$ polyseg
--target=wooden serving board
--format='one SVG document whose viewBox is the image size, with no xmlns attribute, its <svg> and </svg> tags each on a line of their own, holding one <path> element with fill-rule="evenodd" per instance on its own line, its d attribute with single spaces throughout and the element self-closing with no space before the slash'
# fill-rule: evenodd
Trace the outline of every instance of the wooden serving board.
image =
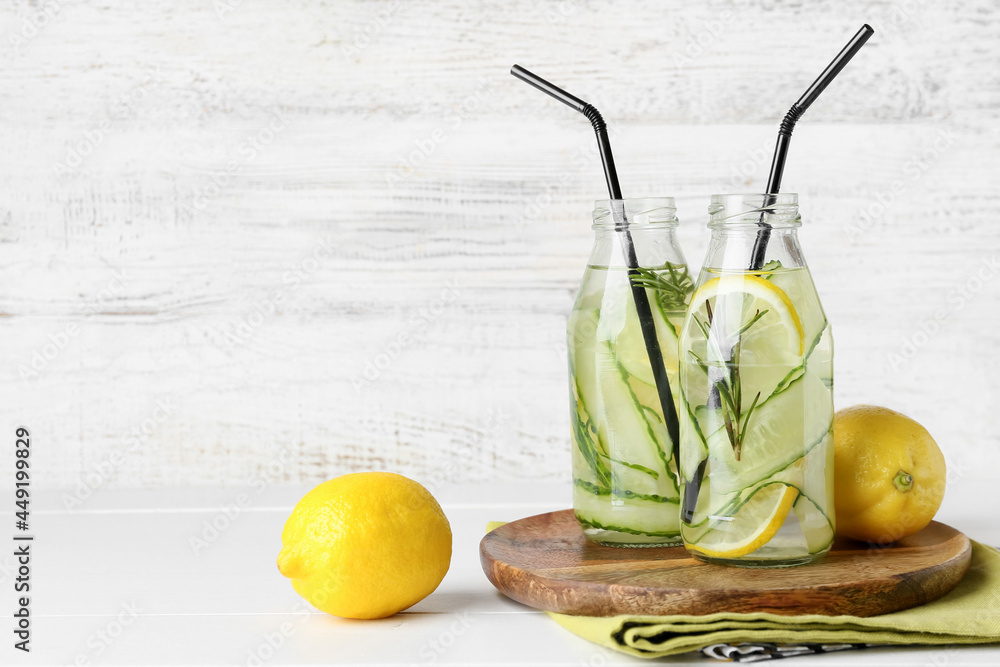
<svg viewBox="0 0 1000 667">
<path fill-rule="evenodd" d="M 512 599 L 541 610 L 588 616 L 703 614 L 718 612 L 768 612 L 786 615 L 809 614 L 871 616 L 909 608 L 937 599 L 952 589 L 965 574 L 971 559 L 971 543 L 963 533 L 936 521 L 920 532 L 883 548 L 850 540 L 838 540 L 823 561 L 797 567 L 748 569 L 707 564 L 691 558 L 683 547 L 623 548 L 600 546 L 587 541 L 570 509 L 526 518 L 503 525 L 484 536 L 480 546 L 481 563 L 487 576 L 496 588 Z"/>
</svg>

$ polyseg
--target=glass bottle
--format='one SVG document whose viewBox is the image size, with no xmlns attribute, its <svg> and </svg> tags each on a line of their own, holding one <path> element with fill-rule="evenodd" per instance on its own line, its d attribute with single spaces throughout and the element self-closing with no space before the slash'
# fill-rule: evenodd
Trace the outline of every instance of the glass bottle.
<svg viewBox="0 0 1000 667">
<path fill-rule="evenodd" d="M 672 197 L 597 201 L 593 214 L 595 241 L 568 325 L 568 344 L 575 513 L 586 536 L 592 541 L 613 546 L 656 546 L 679 543 L 679 491 L 677 475 L 677 450 L 666 419 L 677 416 L 677 339 L 693 283 L 676 237 L 677 220 Z M 645 332 L 661 352 L 665 372 L 654 374 L 639 312 L 649 312 Z M 657 375 L 670 386 L 670 399 L 657 389 Z M 624 212 L 625 224 L 616 224 L 612 203 Z M 650 306 L 636 311 L 636 294 Z M 637 268 L 629 269 L 629 252 L 634 252 Z"/>
<path fill-rule="evenodd" d="M 680 335 L 682 535 L 686 548 L 695 557 L 708 562 L 744 566 L 787 566 L 816 561 L 830 549 L 834 532 L 833 489 L 832 334 L 799 244 L 796 231 L 801 225 L 796 194 L 758 195 L 713 195 L 709 209 L 712 238 Z"/>
</svg>

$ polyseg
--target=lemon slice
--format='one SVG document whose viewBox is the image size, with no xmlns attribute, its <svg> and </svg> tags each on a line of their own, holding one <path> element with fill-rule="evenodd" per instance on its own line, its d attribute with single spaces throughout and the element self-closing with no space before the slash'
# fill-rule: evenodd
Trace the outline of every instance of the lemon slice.
<svg viewBox="0 0 1000 667">
<path fill-rule="evenodd" d="M 743 402 L 741 409 L 746 411 L 759 392 L 759 401 L 767 400 L 786 380 L 789 370 L 802 366 L 806 338 L 800 317 L 788 295 L 781 287 L 752 273 L 747 272 L 723 275 L 709 280 L 694 293 L 681 336 L 680 349 L 687 351 L 682 362 L 719 368 L 729 365 L 738 352 Z M 699 383 L 702 394 L 687 396 L 688 401 L 697 405 L 707 402 L 709 383 Z M 706 436 L 721 427 L 721 422 L 717 424 L 700 424 Z"/>
<path fill-rule="evenodd" d="M 805 337 L 803 326 L 795 307 L 784 290 L 771 282 L 751 273 L 725 275 L 708 281 L 697 290 L 691 300 L 692 306 L 704 309 L 704 302 L 712 302 L 716 313 L 721 311 L 731 315 L 743 315 L 742 322 L 757 311 L 766 313 L 759 322 L 748 330 L 743 338 L 745 347 L 747 341 L 772 339 L 776 337 L 787 342 L 789 348 L 800 356 L 804 353 Z M 729 317 L 731 327 L 738 326 L 737 321 Z"/>
<path fill-rule="evenodd" d="M 687 541 L 688 550 L 714 558 L 732 558 L 741 557 L 752 553 L 769 542 L 783 525 L 799 494 L 798 488 L 780 483 L 773 483 L 760 488 L 731 516 L 714 516 L 709 518 L 709 524 L 702 537 L 695 542 Z"/>
</svg>

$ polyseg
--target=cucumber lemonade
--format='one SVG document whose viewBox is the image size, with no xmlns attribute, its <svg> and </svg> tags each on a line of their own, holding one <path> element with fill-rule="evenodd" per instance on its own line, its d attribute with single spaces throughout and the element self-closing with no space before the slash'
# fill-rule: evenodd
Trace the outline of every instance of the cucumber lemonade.
<svg viewBox="0 0 1000 667">
<path fill-rule="evenodd" d="M 712 562 L 750 566 L 803 564 L 823 556 L 833 541 L 833 464 L 832 335 L 808 269 L 801 260 L 794 233 L 799 221 L 796 206 L 791 218 L 773 217 L 773 245 L 782 256 L 769 262 L 759 271 L 738 268 L 745 258 L 735 261 L 718 259 L 750 245 L 754 233 L 739 225 L 742 213 L 712 225 L 714 230 L 731 225 L 712 245 L 717 261 L 706 262 L 680 334 L 680 389 L 681 475 L 686 494 L 681 530 L 686 547 L 694 556 Z M 758 219 L 762 211 L 753 210 L 748 217 Z"/>
<path fill-rule="evenodd" d="M 568 329 L 574 510 L 589 540 L 616 546 L 650 546 L 679 543 L 679 490 L 673 443 L 669 437 L 631 291 L 631 280 L 643 285 L 648 295 L 656 331 L 674 401 L 678 407 L 677 374 L 678 335 L 693 284 L 673 236 L 673 207 L 657 200 L 626 200 L 632 236 L 642 268 L 636 276 L 623 267 L 613 227 L 602 224 L 600 201 L 594 218 L 598 239 L 569 320 Z M 652 215 L 659 210 L 663 218 Z"/>
</svg>

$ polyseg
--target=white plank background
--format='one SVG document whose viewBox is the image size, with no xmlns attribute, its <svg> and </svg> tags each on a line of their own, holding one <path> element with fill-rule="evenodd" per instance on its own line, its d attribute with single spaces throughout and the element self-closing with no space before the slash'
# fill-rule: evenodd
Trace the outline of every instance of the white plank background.
<svg viewBox="0 0 1000 667">
<path fill-rule="evenodd" d="M 112 489 L 314 483 L 351 470 L 394 469 L 434 487 L 451 481 L 564 480 L 570 467 L 563 328 L 590 244 L 589 209 L 604 187 L 587 122 L 506 74 L 517 61 L 597 104 L 611 124 L 625 195 L 677 195 L 687 260 L 697 269 L 704 253 L 707 195 L 716 191 L 761 191 L 778 120 L 790 104 L 865 20 L 879 32 L 798 126 L 784 185 L 802 196 L 804 246 L 836 335 L 836 402 L 885 404 L 923 421 L 946 450 L 954 481 L 1000 468 L 1000 437 L 996 425 L 1000 235 L 998 194 L 1000 9 L 994 0 L 692 3 L 668 2 L 420 2 L 11 0 L 0 11 L 0 147 L 0 331 L 5 361 L 0 387 L 6 441 L 17 423 L 34 430 L 37 485 L 76 488 L 80 503 Z"/>
</svg>

